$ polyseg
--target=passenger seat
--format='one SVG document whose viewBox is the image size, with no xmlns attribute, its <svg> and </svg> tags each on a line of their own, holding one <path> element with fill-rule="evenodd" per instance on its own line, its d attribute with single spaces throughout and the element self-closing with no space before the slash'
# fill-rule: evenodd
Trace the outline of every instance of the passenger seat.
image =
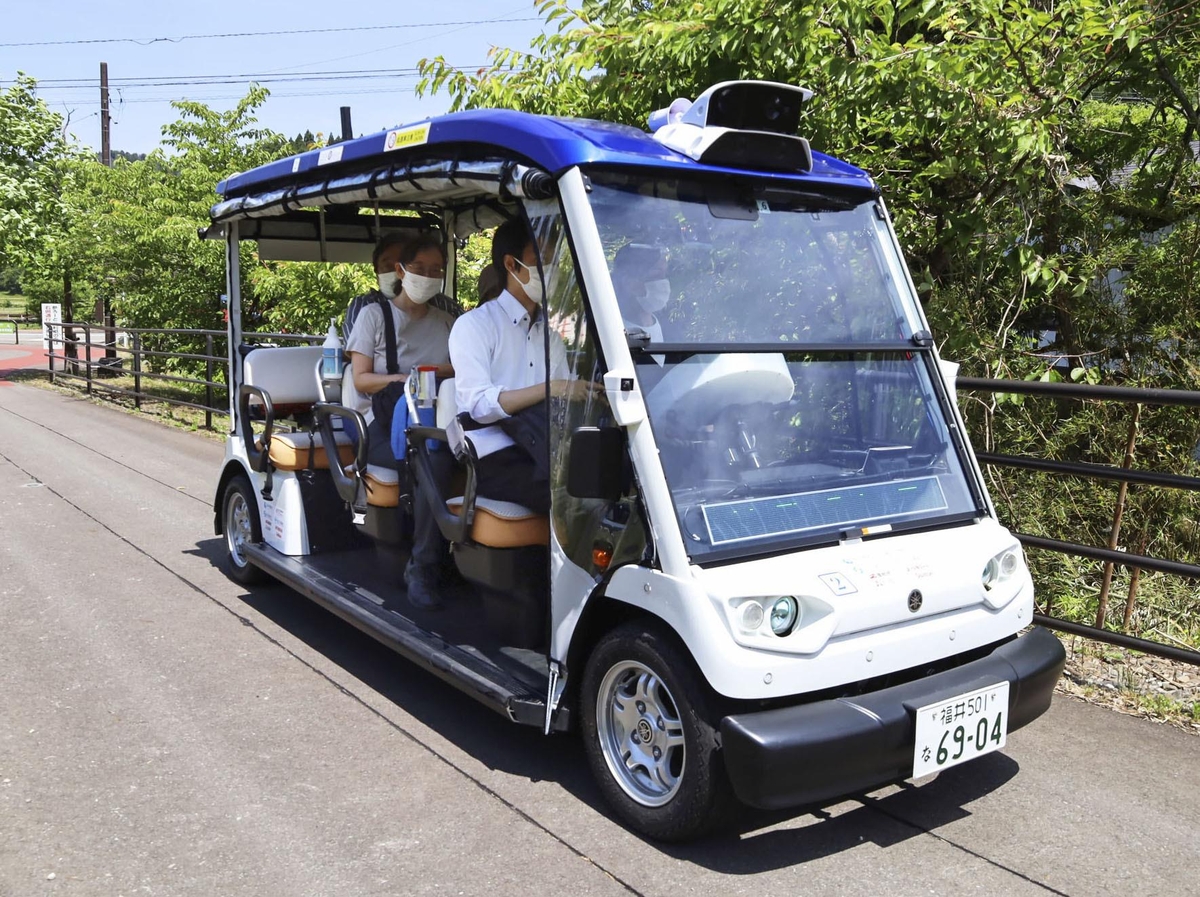
<svg viewBox="0 0 1200 897">
<path fill-rule="evenodd" d="M 519 504 L 477 496 L 474 505 L 474 518 L 469 536 L 471 540 L 481 545 L 494 548 L 511 548 L 549 544 L 549 518 Z M 457 458 L 461 458 L 466 448 L 460 442 L 465 436 L 458 421 L 454 378 L 442 382 L 439 388 L 436 406 L 436 425 L 448 434 L 451 449 Z M 446 500 L 446 506 L 453 514 L 462 516 L 464 495 Z"/>
</svg>

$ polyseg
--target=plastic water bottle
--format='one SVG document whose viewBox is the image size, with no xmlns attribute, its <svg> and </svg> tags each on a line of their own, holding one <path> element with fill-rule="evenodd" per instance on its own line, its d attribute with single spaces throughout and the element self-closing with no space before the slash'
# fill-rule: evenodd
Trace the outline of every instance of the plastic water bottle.
<svg viewBox="0 0 1200 897">
<path fill-rule="evenodd" d="M 322 364 L 322 379 L 328 381 L 335 381 L 340 383 L 343 371 L 342 344 L 335 322 L 337 320 L 332 318 L 326 338 L 323 343 Z"/>
</svg>

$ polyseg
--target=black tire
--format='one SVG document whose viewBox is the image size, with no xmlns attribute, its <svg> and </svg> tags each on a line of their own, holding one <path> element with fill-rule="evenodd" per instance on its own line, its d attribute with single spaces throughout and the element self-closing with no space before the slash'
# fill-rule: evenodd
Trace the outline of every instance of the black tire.
<svg viewBox="0 0 1200 897">
<path fill-rule="evenodd" d="M 257 543 L 262 541 L 261 529 L 258 508 L 253 489 L 245 475 L 239 474 L 231 479 L 225 489 L 222 499 L 222 521 L 226 547 L 226 565 L 229 576 L 237 583 L 247 586 L 265 581 L 268 577 L 265 572 L 248 561 L 241 553 L 240 546 L 243 541 Z"/>
<path fill-rule="evenodd" d="M 652 838 L 667 841 L 686 841 L 708 833 L 734 803 L 719 744 L 714 697 L 691 659 L 673 636 L 657 625 L 637 622 L 623 624 L 602 636 L 586 663 L 581 688 L 581 730 L 589 766 L 607 802 L 630 827 Z"/>
</svg>

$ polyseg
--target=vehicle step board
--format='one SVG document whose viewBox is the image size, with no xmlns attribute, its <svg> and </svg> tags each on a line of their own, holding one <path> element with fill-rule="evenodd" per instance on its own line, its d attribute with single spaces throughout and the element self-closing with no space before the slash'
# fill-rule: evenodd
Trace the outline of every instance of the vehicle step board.
<svg viewBox="0 0 1200 897">
<path fill-rule="evenodd" d="M 384 611 L 380 604 L 365 596 L 361 587 L 353 588 L 325 575 L 300 559 L 286 556 L 264 543 L 243 546 L 246 558 L 287 585 L 331 611 L 352 625 L 489 707 L 516 722 L 540 726 L 544 723 L 545 704 L 543 695 L 535 693 L 528 686 L 479 655 L 463 649 L 424 629 L 394 611 Z M 567 728 L 567 714 L 561 710 L 555 714 L 553 730 Z"/>
</svg>

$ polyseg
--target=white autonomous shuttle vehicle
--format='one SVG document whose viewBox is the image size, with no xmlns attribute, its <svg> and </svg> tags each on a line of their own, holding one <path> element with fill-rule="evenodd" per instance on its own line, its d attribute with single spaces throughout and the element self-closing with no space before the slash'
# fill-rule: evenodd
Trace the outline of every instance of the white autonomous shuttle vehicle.
<svg viewBox="0 0 1200 897">
<path fill-rule="evenodd" d="M 650 117 L 653 130 L 489 109 L 450 114 L 284 159 L 223 180 L 206 236 L 227 241 L 231 427 L 213 509 L 235 580 L 275 577 L 517 723 L 579 733 L 604 797 L 627 824 L 653 838 L 679 841 L 709 830 L 734 800 L 765 809 L 801 806 L 936 772 L 1003 747 L 1009 734 L 1046 711 L 1065 657 L 1059 640 L 1032 625 L 1033 585 L 1018 540 L 998 522 L 876 183 L 862 171 L 816 152 L 796 133 L 807 90 L 765 82 L 727 82 Z M 368 465 L 364 419 L 339 401 L 338 383 L 321 379 L 321 347 L 252 348 L 243 342 L 239 245 L 253 240 L 262 259 L 366 262 L 377 239 L 393 229 L 438 235 L 449 252 L 445 292 L 456 292 L 455 247 L 468 236 L 514 218 L 525 220 L 540 246 L 547 342 L 561 337 L 572 377 L 596 384 L 583 400 L 545 399 L 552 506 L 548 517 L 476 494 L 470 424 L 455 406 L 453 383 L 409 377 L 406 474 Z M 401 577 L 406 515 L 413 502 L 429 502 L 459 574 L 438 612 L 408 606 Z M 433 452 L 451 452 L 457 472 L 452 488 L 440 491 L 429 469 Z M 617 278 L 618 255 L 630 245 L 639 265 Z"/>
</svg>

